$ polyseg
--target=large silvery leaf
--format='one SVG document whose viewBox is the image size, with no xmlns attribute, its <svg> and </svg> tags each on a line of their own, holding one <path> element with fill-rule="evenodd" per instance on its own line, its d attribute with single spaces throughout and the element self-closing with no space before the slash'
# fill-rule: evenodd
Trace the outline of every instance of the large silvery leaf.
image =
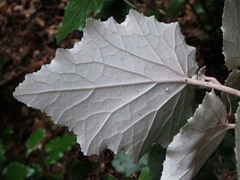
<svg viewBox="0 0 240 180">
<path fill-rule="evenodd" d="M 69 50 L 59 49 L 51 64 L 43 66 L 40 71 L 26 76 L 25 81 L 16 89 L 14 96 L 29 106 L 40 109 L 48 114 L 57 124 L 68 126 L 77 136 L 77 140 L 81 147 L 83 152 L 88 155 L 97 153 L 107 147 L 116 153 L 123 149 L 136 162 L 154 141 L 165 146 L 169 144 L 180 128 L 191 115 L 192 111 L 191 101 L 193 96 L 192 90 L 186 85 L 186 78 L 192 76 L 196 70 L 194 58 L 194 48 L 186 45 L 177 23 L 167 24 L 160 23 L 153 17 L 145 17 L 132 9 L 123 24 L 116 23 L 112 18 L 105 22 L 91 19 L 87 21 L 82 41 L 75 44 L 74 48 Z"/>
<path fill-rule="evenodd" d="M 226 64 L 229 69 L 233 69 L 239 67 L 240 65 L 240 0 L 225 0 L 225 4 L 223 16 L 223 24 L 222 28 L 223 32 L 223 52 L 225 56 L 226 62 Z"/>
<path fill-rule="evenodd" d="M 235 131 L 236 143 L 235 152 L 236 156 L 237 168 L 238 180 L 240 177 L 240 106 L 237 110 L 236 117 L 236 126 Z"/>
<path fill-rule="evenodd" d="M 167 148 L 166 159 L 163 165 L 163 171 L 162 175 L 161 180 L 185 180 L 192 179 L 197 173 L 204 164 L 209 157 L 218 146 L 228 129 L 232 128 L 227 122 L 227 114 L 225 106 L 221 101 L 215 94 L 213 90 L 211 93 L 207 94 L 202 103 L 196 110 L 193 117 L 190 118 L 187 123 L 174 138 L 173 140 Z"/>
</svg>

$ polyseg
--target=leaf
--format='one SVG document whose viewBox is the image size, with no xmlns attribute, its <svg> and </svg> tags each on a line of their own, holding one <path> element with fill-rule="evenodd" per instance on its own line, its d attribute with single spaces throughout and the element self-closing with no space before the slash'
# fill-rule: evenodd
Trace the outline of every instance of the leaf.
<svg viewBox="0 0 240 180">
<path fill-rule="evenodd" d="M 183 6 L 186 2 L 185 0 L 171 0 L 171 2 L 169 6 L 167 7 L 166 12 L 167 14 L 173 18 L 176 18 L 181 11 L 181 10 Z"/>
<path fill-rule="evenodd" d="M 223 53 L 225 56 L 226 63 L 227 67 L 231 70 L 240 66 L 240 1 L 238 0 L 225 0 L 225 5 L 224 7 L 222 27 L 223 35 Z"/>
<path fill-rule="evenodd" d="M 163 163 L 165 159 L 166 151 L 166 149 L 161 147 L 159 144 L 154 144 L 151 148 L 149 152 L 148 159 L 148 164 L 150 171 L 152 179 L 153 180 L 158 180 L 160 179 L 163 167 Z"/>
<path fill-rule="evenodd" d="M 237 165 L 237 169 L 238 179 L 240 178 L 240 142 L 239 144 L 240 138 L 240 105 L 238 109 L 237 108 L 237 113 L 235 114 L 236 116 L 236 126 L 235 131 L 236 143 L 235 152 Z"/>
<path fill-rule="evenodd" d="M 202 103 L 197 109 L 194 114 L 194 116 L 189 119 L 187 123 L 174 138 L 172 143 L 168 146 L 166 155 L 166 159 L 163 165 L 163 170 L 161 180 L 192 179 L 198 172 L 212 153 L 217 148 L 225 134 L 231 127 L 228 125 L 226 116 L 227 116 L 225 105 L 221 101 L 215 94 L 213 90 L 212 92 L 207 94 Z"/>
<path fill-rule="evenodd" d="M 148 155 L 146 154 L 140 159 L 137 165 L 132 163 L 130 158 L 122 151 L 121 152 L 114 156 L 114 160 L 112 162 L 113 167 L 117 170 L 117 172 L 124 174 L 124 176 L 128 177 L 129 176 L 133 174 L 134 172 L 138 171 L 147 166 L 147 161 Z"/>
<path fill-rule="evenodd" d="M 86 19 L 89 17 L 89 14 L 94 12 L 99 13 L 105 1 L 106 0 L 90 0 L 92 1 L 86 0 L 68 0 L 67 4 L 65 8 L 65 12 L 63 21 L 60 23 L 57 36 L 57 42 L 59 42 L 66 37 L 67 34 L 74 30 L 83 30 L 83 29 L 85 26 Z"/>
<path fill-rule="evenodd" d="M 45 162 L 51 164 L 55 163 L 59 158 L 63 157 L 65 151 L 70 150 L 73 144 L 74 145 L 76 141 L 76 140 L 75 136 L 71 135 L 64 134 L 63 136 L 52 139 L 51 141 L 47 143 L 45 147 L 45 151 L 47 155 L 46 159 L 45 157 Z"/>
<path fill-rule="evenodd" d="M 2 173 L 5 180 L 24 180 L 24 179 L 29 177 L 34 174 L 34 169 L 31 168 L 26 166 L 23 164 L 16 162 L 12 162 L 12 163 L 8 165 L 8 166 L 4 168 Z"/>
<path fill-rule="evenodd" d="M 33 178 L 31 179 L 41 179 L 41 178 L 43 175 L 43 171 L 42 167 L 38 164 L 34 164 L 36 163 L 32 164 L 31 163 L 30 168 L 32 168 L 34 170 L 34 174 L 32 176 Z"/>
<path fill-rule="evenodd" d="M 51 64 L 43 66 L 40 71 L 26 76 L 25 81 L 19 85 L 14 93 L 15 97 L 29 106 L 39 109 L 51 116 L 55 123 L 66 126 L 77 135 L 77 141 L 81 146 L 82 150 L 85 155 L 97 154 L 107 147 L 116 153 L 123 149 L 136 162 L 150 147 L 153 142 L 166 146 L 171 142 L 173 137 L 192 114 L 193 89 L 187 86 L 187 78 L 192 76 L 196 70 L 196 64 L 194 60 L 195 49 L 185 44 L 184 38 L 177 23 L 166 24 L 160 23 L 153 17 L 145 17 L 132 9 L 125 21 L 119 25 L 111 18 L 104 22 L 92 19 L 88 20 L 82 41 L 75 44 L 74 48 L 69 50 L 59 49 Z"/>
<path fill-rule="evenodd" d="M 110 176 L 104 175 L 103 174 L 102 179 L 107 180 L 114 180 L 114 178 Z"/>
<path fill-rule="evenodd" d="M 13 128 L 11 127 L 7 127 L 9 128 L 6 128 L 0 131 L 0 144 L 1 142 L 3 146 L 6 146 L 8 144 L 13 133 Z"/>
<path fill-rule="evenodd" d="M 141 169 L 141 172 L 139 177 L 138 180 L 151 180 L 151 178 L 150 171 L 148 167 L 145 167 Z"/>
<path fill-rule="evenodd" d="M 224 85 L 229 87 L 233 87 L 232 88 L 240 90 L 240 70 L 236 69 L 231 72 L 226 80 Z M 232 113 L 235 113 L 238 107 L 239 97 L 231 95 L 226 93 L 222 93 L 222 97 L 221 98 L 224 103 L 228 106 L 229 106 L 229 103 L 231 102 Z M 230 100 L 230 102 L 228 101 Z"/>
<path fill-rule="evenodd" d="M 45 137 L 45 130 L 43 129 L 37 129 L 33 132 L 32 133 L 28 139 L 26 143 L 26 147 L 28 148 L 27 154 L 29 154 L 36 149 L 38 145 Z"/>
</svg>

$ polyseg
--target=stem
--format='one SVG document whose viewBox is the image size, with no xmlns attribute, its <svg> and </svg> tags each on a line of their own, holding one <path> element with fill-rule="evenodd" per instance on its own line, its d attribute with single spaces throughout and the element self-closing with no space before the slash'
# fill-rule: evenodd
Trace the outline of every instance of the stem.
<svg viewBox="0 0 240 180">
<path fill-rule="evenodd" d="M 228 123 L 227 125 L 230 129 L 234 129 L 236 126 L 236 124 Z"/>
<path fill-rule="evenodd" d="M 135 9 L 136 9 L 136 6 L 127 0 L 122 0 L 131 7 Z"/>
<path fill-rule="evenodd" d="M 228 94 L 226 94 L 227 100 L 228 98 L 229 108 L 229 113 L 231 116 L 232 112 L 232 106 L 230 98 Z"/>
<path fill-rule="evenodd" d="M 186 81 L 189 84 L 200 86 L 202 86 L 208 88 L 212 88 L 226 93 L 236 96 L 240 97 L 240 91 L 236 89 L 231 88 L 220 84 L 216 84 L 212 82 L 208 82 L 199 80 L 192 79 L 190 78 L 186 78 L 185 82 Z"/>
</svg>

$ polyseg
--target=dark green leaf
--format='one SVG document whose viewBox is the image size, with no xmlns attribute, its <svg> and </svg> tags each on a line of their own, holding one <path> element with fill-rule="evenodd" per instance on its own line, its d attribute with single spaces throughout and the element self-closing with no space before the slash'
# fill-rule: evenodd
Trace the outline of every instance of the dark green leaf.
<svg viewBox="0 0 240 180">
<path fill-rule="evenodd" d="M 59 137 L 56 138 L 51 140 L 51 141 L 47 143 L 45 147 L 45 151 L 47 155 L 46 159 L 45 157 L 45 162 L 49 164 L 52 164 L 56 162 L 59 158 L 63 157 L 65 151 L 70 150 L 73 144 L 74 145 L 76 142 L 76 137 L 73 135 L 64 134 L 63 136 Z"/>
<path fill-rule="evenodd" d="M 38 164 L 31 164 L 30 168 L 31 167 L 33 170 L 34 168 L 34 174 L 32 175 L 34 178 L 34 180 L 36 179 L 40 179 L 42 176 L 42 171 L 43 171 L 41 166 Z"/>
<path fill-rule="evenodd" d="M 150 180 L 151 179 L 151 175 L 148 167 L 144 167 L 141 169 L 141 173 L 138 179 L 139 180 Z"/>
<path fill-rule="evenodd" d="M 32 133 L 28 139 L 26 143 L 26 148 L 27 146 L 28 150 L 27 154 L 29 154 L 36 149 L 38 144 L 45 138 L 45 130 L 43 129 L 37 129 L 33 132 Z"/>
<path fill-rule="evenodd" d="M 155 10 L 151 10 L 147 11 L 145 15 L 148 16 L 155 16 L 156 19 L 158 19 L 160 15 L 158 10 L 156 8 Z"/>
<path fill-rule="evenodd" d="M 181 11 L 181 10 L 183 6 L 186 1 L 184 0 L 171 0 L 171 3 L 166 10 L 166 13 L 173 18 L 176 18 Z"/>
<path fill-rule="evenodd" d="M 5 129 L 0 132 L 0 143 L 1 141 L 3 146 L 4 146 L 8 143 L 10 138 L 13 133 L 13 131 L 12 127 L 9 127 Z"/>
<path fill-rule="evenodd" d="M 150 175 L 151 173 L 152 180 L 158 180 L 160 179 L 163 168 L 163 163 L 165 159 L 166 151 L 166 149 L 161 147 L 159 144 L 154 144 L 151 148 L 149 152 L 148 160 L 148 164 L 150 171 Z"/>
<path fill-rule="evenodd" d="M 103 180 L 115 180 L 115 178 L 108 176 L 104 175 L 106 176 L 103 176 Z"/>
<path fill-rule="evenodd" d="M 206 4 L 206 6 L 209 12 L 210 11 L 211 13 L 215 13 L 213 12 L 217 10 L 216 1 L 214 0 L 207 0 L 209 1 L 204 1 Z M 218 3 L 220 4 L 224 4 L 224 0 L 219 0 Z"/>
<path fill-rule="evenodd" d="M 84 28 L 86 20 L 89 16 L 89 14 L 93 12 L 98 13 L 99 13 L 103 5 L 105 0 L 90 0 L 92 1 L 86 0 L 69 0 L 65 8 L 65 13 L 63 21 L 60 23 L 58 33 L 56 39 L 57 37 L 57 42 L 59 42 L 69 33 L 74 30 L 81 30 Z"/>
<path fill-rule="evenodd" d="M 208 38 L 209 37 L 205 34 L 200 34 L 198 37 L 199 40 L 202 41 L 206 41 Z"/>
<path fill-rule="evenodd" d="M 200 15 L 205 13 L 206 15 L 206 13 L 203 7 L 202 6 L 201 2 L 197 1 L 196 4 L 195 2 L 193 6 L 197 14 Z"/>
<path fill-rule="evenodd" d="M 63 178 L 63 174 L 61 172 L 57 172 L 59 173 L 56 173 L 52 176 L 54 180 L 62 180 Z"/>
<path fill-rule="evenodd" d="M 5 180 L 24 180 L 24 179 L 29 177 L 34 174 L 34 169 L 31 168 L 26 166 L 23 164 L 17 162 L 13 162 L 3 169 L 3 176 Z"/>
</svg>

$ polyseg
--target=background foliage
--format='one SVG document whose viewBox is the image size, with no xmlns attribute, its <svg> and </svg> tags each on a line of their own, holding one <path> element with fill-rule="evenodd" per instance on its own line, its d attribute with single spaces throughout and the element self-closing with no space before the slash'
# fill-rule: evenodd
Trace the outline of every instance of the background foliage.
<svg viewBox="0 0 240 180">
<path fill-rule="evenodd" d="M 188 44 L 197 47 L 196 60 L 199 66 L 207 66 L 207 75 L 216 77 L 220 82 L 224 82 L 228 74 L 224 64 L 222 53 L 222 34 L 220 28 L 224 0 L 170 0 L 75 0 L 47 1 L 33 0 L 12 1 L 2 0 L 0 4 L 0 42 L 1 46 L 0 53 L 0 118 L 1 122 L 0 131 L 0 179 L 14 180 L 29 179 L 96 179 L 101 177 L 108 180 L 118 177 L 139 177 L 139 179 L 159 179 L 166 150 L 155 144 L 136 166 L 132 164 L 127 156 L 122 152 L 114 156 L 108 150 L 97 156 L 85 157 L 81 152 L 79 146 L 75 144 L 75 137 L 64 128 L 54 125 L 48 117 L 36 110 L 29 109 L 12 98 L 12 93 L 17 84 L 22 81 L 25 74 L 35 71 L 43 64 L 48 63 L 54 57 L 55 51 L 58 47 L 71 48 L 74 42 L 80 40 L 82 35 L 81 31 L 84 27 L 87 17 L 99 18 L 105 20 L 112 15 L 119 22 L 123 21 L 130 8 L 134 8 L 147 15 L 154 15 L 159 21 L 166 22 L 179 21 L 184 35 Z M 208 161 L 196 179 L 233 179 L 235 174 L 234 141 L 234 133 L 230 132 L 225 138 L 221 145 Z M 197 92 L 197 103 L 201 102 L 204 95 L 204 89 Z"/>
</svg>

